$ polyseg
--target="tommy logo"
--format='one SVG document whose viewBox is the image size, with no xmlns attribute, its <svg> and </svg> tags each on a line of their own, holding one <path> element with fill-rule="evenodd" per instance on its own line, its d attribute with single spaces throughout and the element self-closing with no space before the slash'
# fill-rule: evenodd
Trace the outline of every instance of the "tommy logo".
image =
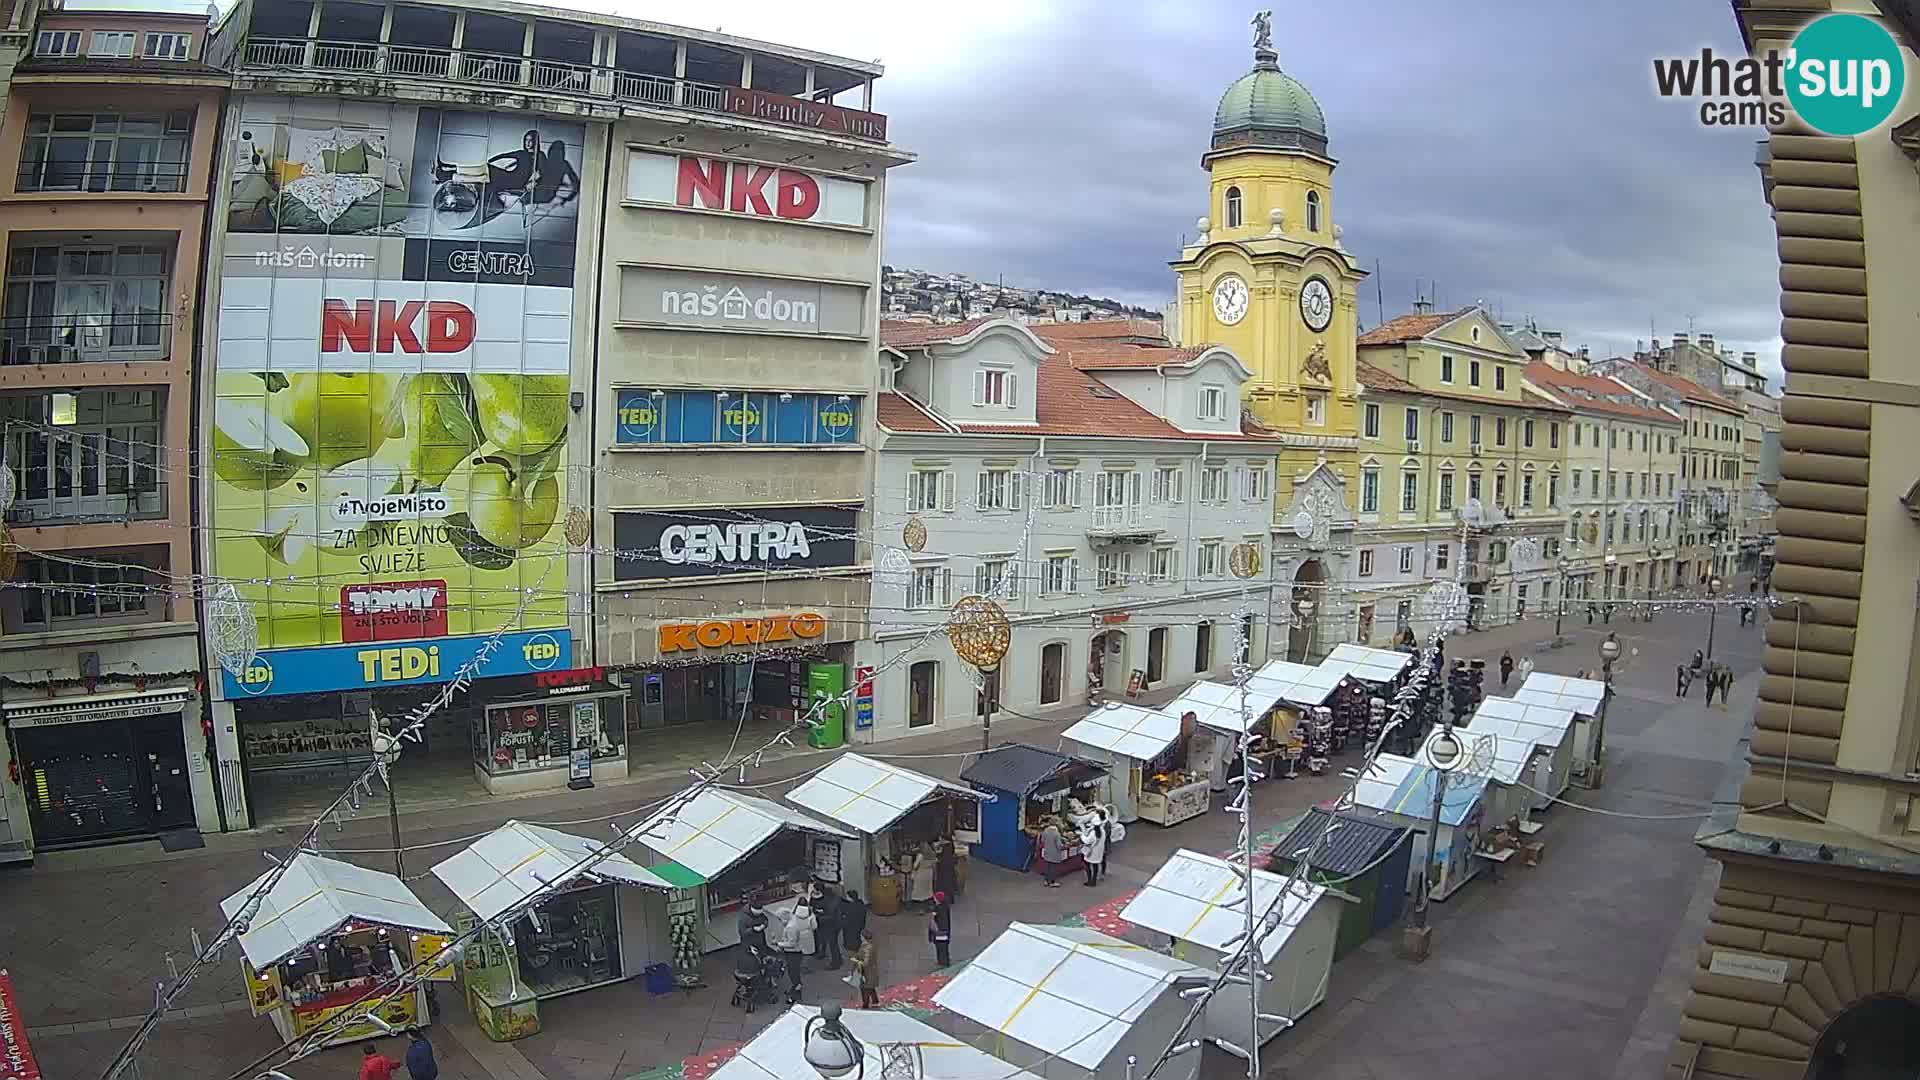
<svg viewBox="0 0 1920 1080">
<path fill-rule="evenodd" d="M 350 307 L 347 301 L 331 298 L 323 300 L 319 347 L 323 353 L 457 353 L 469 349 L 476 338 L 475 314 L 470 307 L 454 301 L 355 300 Z"/>
</svg>

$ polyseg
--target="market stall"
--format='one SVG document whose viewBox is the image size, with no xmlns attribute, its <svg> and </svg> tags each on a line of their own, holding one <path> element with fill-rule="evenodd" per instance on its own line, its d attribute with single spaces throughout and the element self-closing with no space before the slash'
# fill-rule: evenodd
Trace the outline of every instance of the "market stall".
<svg viewBox="0 0 1920 1080">
<path fill-rule="evenodd" d="M 1485 778 L 1456 772 L 1443 774 L 1410 758 L 1381 753 L 1356 782 L 1353 797 L 1355 806 L 1376 812 L 1391 823 L 1425 833 L 1431 830 L 1435 799 L 1434 783 L 1444 774 L 1444 788 L 1438 834 L 1431 861 L 1438 864 L 1438 877 L 1429 896 L 1435 900 L 1444 900 L 1484 868 L 1484 861 L 1474 858 L 1485 824 Z M 1424 842 L 1417 847 L 1408 873 L 1407 888 L 1414 891 L 1428 868 Z"/>
<path fill-rule="evenodd" d="M 1153 1063 L 1173 1039 L 1189 1008 L 1180 991 L 1203 983 L 1212 973 L 1198 966 L 1088 928 L 1034 925 L 1015 921 L 934 995 L 935 1004 L 1001 1034 L 994 1052 L 1014 1065 L 1035 1069 L 1049 1078 L 1119 1079 L 1129 1074 L 1128 1062 Z"/>
<path fill-rule="evenodd" d="M 253 1015 L 268 1015 L 282 1040 L 299 1038 L 346 1012 L 357 1018 L 334 1028 L 326 1046 L 360 1041 L 383 1033 L 380 1025 L 364 1018 L 369 1006 L 362 999 L 378 999 L 395 978 L 446 949 L 452 929 L 417 899 L 397 876 L 304 852 L 295 855 L 253 913 L 238 940 Z M 425 982 L 379 1006 L 377 1016 L 394 1030 L 429 1023 Z M 221 910 L 230 921 L 243 912 L 254 889 L 276 871 L 271 870 L 222 902 Z M 441 965 L 430 974 L 433 981 L 451 981 L 451 965 Z"/>
<path fill-rule="evenodd" d="M 1257 980 L 1259 1013 L 1295 1021 L 1325 999 L 1343 904 L 1326 886 L 1256 869 L 1253 875 L 1252 901 L 1255 918 L 1271 928 L 1260 941 L 1260 959 L 1268 979 Z M 1135 926 L 1169 936 L 1176 957 L 1218 969 L 1247 935 L 1246 887 L 1236 867 L 1219 858 L 1184 849 L 1176 851 L 1119 913 Z M 1263 1022 L 1254 1034 L 1245 985 L 1229 983 L 1207 1003 L 1206 1029 L 1209 1036 L 1242 1048 L 1265 1043 L 1288 1026 L 1284 1021 Z"/>
<path fill-rule="evenodd" d="M 480 1027 L 497 1041 L 532 1033 L 524 1014 L 532 1010 L 532 1030 L 538 1030 L 537 1010 L 527 1002 L 638 977 L 650 962 L 668 957 L 666 901 L 672 884 L 618 853 L 601 858 L 588 873 L 568 874 L 602 847 L 601 842 L 541 826 L 510 821 L 431 870 L 479 920 L 490 924 L 543 889 L 554 889 L 513 921 L 497 964 L 463 967 L 466 997 Z"/>
<path fill-rule="evenodd" d="M 1492 731 L 1502 736 L 1503 741 L 1532 741 L 1547 751 L 1533 771 L 1522 782 L 1530 788 L 1533 808 L 1544 810 L 1570 786 L 1575 737 L 1574 715 L 1570 710 L 1546 705 L 1528 704 L 1506 697 L 1487 697 L 1481 701 L 1467 724 L 1472 731 Z"/>
<path fill-rule="evenodd" d="M 1271 724 L 1274 736 L 1264 748 L 1263 771 L 1269 776 L 1296 777 L 1303 761 L 1320 761 L 1319 769 L 1324 771 L 1326 755 L 1331 751 L 1331 723 L 1315 725 L 1315 715 L 1331 716 L 1325 707 L 1342 681 L 1342 676 L 1337 672 L 1284 660 L 1273 660 L 1251 675 L 1250 682 L 1279 695 L 1280 703 Z"/>
<path fill-rule="evenodd" d="M 1357 902 L 1341 905 L 1339 928 L 1333 955 L 1335 961 L 1366 942 L 1374 934 L 1395 925 L 1404 912 L 1415 831 L 1364 811 L 1335 812 L 1317 807 L 1303 816 L 1270 852 L 1269 870 L 1290 875 L 1303 859 L 1307 864 L 1302 878 L 1318 883 L 1333 884 Z M 1332 825 L 1333 835 L 1321 841 Z"/>
<path fill-rule="evenodd" d="M 957 876 L 963 882 L 972 847 L 981 840 L 981 803 L 991 796 L 854 753 L 847 753 L 786 794 L 787 800 L 860 834 L 864 858 L 846 876 L 861 881 L 871 909 L 877 914 L 896 914 L 901 902 L 931 897 L 937 842 L 950 841 L 954 846 Z"/>
<path fill-rule="evenodd" d="M 648 868 L 682 889 L 697 885 L 697 892 L 672 913 L 694 915 L 702 951 L 709 952 L 739 944 L 738 913 L 749 905 L 767 906 L 790 900 L 817 880 L 840 885 L 843 866 L 862 864 L 858 839 L 854 834 L 772 801 L 720 788 L 709 788 L 683 804 L 669 805 L 629 832 L 657 858 Z"/>
<path fill-rule="evenodd" d="M 1570 677 L 1534 671 L 1512 696 L 1515 701 L 1571 711 L 1575 717 L 1573 745 L 1570 766 L 1572 775 L 1586 776 L 1593 759 L 1594 743 L 1597 733 L 1597 721 L 1606 692 L 1606 684 L 1598 680 Z"/>
<path fill-rule="evenodd" d="M 1380 737 L 1387 715 L 1386 703 L 1391 700 L 1415 658 L 1404 652 L 1371 648 L 1354 644 L 1337 645 L 1319 665 L 1324 676 L 1337 678 L 1338 685 L 1328 702 L 1331 725 L 1327 750 L 1333 753 L 1343 753 L 1351 742 L 1358 741 L 1364 746 L 1372 746 Z"/>
<path fill-rule="evenodd" d="M 1488 782 L 1485 804 L 1489 833 L 1483 840 L 1483 851 L 1492 840 L 1495 852 L 1512 846 L 1543 827 L 1532 819 L 1535 797 L 1526 785 L 1535 777 L 1537 765 L 1548 751 L 1529 738 L 1513 738 L 1501 732 L 1459 728 L 1434 728 L 1414 757 L 1422 763 L 1432 767 L 1434 742 L 1449 735 L 1457 744 L 1458 771 L 1485 777 Z"/>
<path fill-rule="evenodd" d="M 1035 1076 L 897 1010 L 858 1010 L 841 1010 L 837 1021 L 858 1043 L 861 1062 L 847 1072 L 880 1080 L 897 1076 L 898 1061 L 888 1059 L 891 1047 L 910 1048 L 915 1068 L 909 1073 L 913 1080 L 1040 1080 Z M 795 1004 L 710 1075 L 710 1080 L 805 1080 L 822 1074 L 805 1059 L 805 1048 L 810 1026 L 818 1038 L 820 1008 Z"/>
<path fill-rule="evenodd" d="M 1270 681 L 1256 684 L 1251 680 L 1243 687 L 1215 681 L 1198 681 L 1160 710 L 1192 724 L 1188 753 L 1190 769 L 1204 777 L 1212 791 L 1226 791 L 1230 778 L 1238 774 L 1240 737 L 1245 732 L 1254 736 L 1253 753 L 1265 761 L 1290 741 L 1292 728 L 1276 731 L 1274 719 L 1282 700 L 1280 684 Z"/>
<path fill-rule="evenodd" d="M 1069 845 L 1074 841 L 1069 804 L 1095 802 L 1109 767 L 1098 762 L 1019 743 L 1004 743 L 973 758 L 961 771 L 960 778 L 975 790 L 995 796 L 981 807 L 980 840 L 974 851 L 985 861 L 1022 872 L 1036 863 L 1035 838 L 1049 818 L 1056 818 Z M 1078 866 L 1077 852 L 1071 861 Z"/>
<path fill-rule="evenodd" d="M 1144 819 L 1163 825 L 1172 825 L 1206 812 L 1210 805 L 1210 790 L 1206 774 L 1188 771 L 1187 749 L 1191 729 L 1176 715 L 1128 704 L 1107 703 L 1061 733 L 1064 747 L 1086 758 L 1107 764 L 1110 770 L 1102 791 L 1103 801 L 1112 805 L 1122 824 Z"/>
</svg>

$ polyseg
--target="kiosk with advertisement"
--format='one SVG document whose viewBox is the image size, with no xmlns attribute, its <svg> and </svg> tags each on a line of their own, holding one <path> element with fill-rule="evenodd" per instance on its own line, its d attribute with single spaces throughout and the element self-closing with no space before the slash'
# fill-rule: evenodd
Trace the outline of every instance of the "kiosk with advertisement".
<svg viewBox="0 0 1920 1080">
<path fill-rule="evenodd" d="M 625 688 L 611 685 L 600 667 L 546 671 L 527 676 L 486 680 L 483 708 L 484 736 L 474 740 L 473 773 L 490 794 L 510 794 L 567 787 L 592 787 L 594 782 L 622 779 L 627 775 Z"/>
<path fill-rule="evenodd" d="M 396 876 L 304 852 L 297 854 L 265 896 L 238 939 L 242 952 L 241 965 L 254 1015 L 269 1015 L 281 1039 L 296 1039 L 350 1011 L 357 1018 L 336 1027 L 325 1045 L 342 1045 L 383 1034 L 379 1026 L 363 1017 L 368 1010 L 362 999 L 378 1000 L 387 984 L 419 963 L 447 951 L 452 929 L 422 904 Z M 425 982 L 379 1006 L 379 1018 L 395 1030 L 430 1023 Z M 268 872 L 222 902 L 221 910 L 229 920 L 242 913 L 254 889 L 274 871 Z M 450 962 L 431 971 L 429 981 L 452 981 Z"/>
<path fill-rule="evenodd" d="M 858 832 L 863 839 L 862 879 L 871 910 L 881 915 L 896 913 L 901 901 L 931 892 L 930 882 L 940 840 L 954 843 L 958 880 L 965 882 L 971 846 L 980 841 L 980 804 L 992 796 L 849 752 L 788 793 L 787 800 Z M 902 876 L 912 879 L 903 888 Z"/>
<path fill-rule="evenodd" d="M 711 787 L 680 806 L 669 805 L 630 831 L 630 835 L 657 857 L 653 871 L 677 889 L 698 882 L 697 915 L 702 951 L 711 952 L 740 943 L 737 915 L 747 906 L 767 906 L 791 900 L 809 889 L 815 879 L 838 886 L 843 883 L 844 867 L 861 865 L 858 836 L 770 800 Z"/>
</svg>

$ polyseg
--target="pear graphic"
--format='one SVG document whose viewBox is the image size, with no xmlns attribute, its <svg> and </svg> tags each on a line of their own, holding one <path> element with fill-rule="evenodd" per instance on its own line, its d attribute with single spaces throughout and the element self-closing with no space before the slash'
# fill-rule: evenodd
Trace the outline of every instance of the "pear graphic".
<svg viewBox="0 0 1920 1080">
<path fill-rule="evenodd" d="M 471 399 L 465 378 L 458 375 L 423 373 L 409 377 L 403 406 L 407 445 L 410 451 L 410 470 L 420 487 L 438 487 L 465 458 L 485 442 L 473 420 Z"/>
<path fill-rule="evenodd" d="M 476 374 L 471 377 L 475 410 L 480 426 L 490 441 L 504 452 L 522 457 L 534 455 L 550 447 L 565 435 L 569 414 L 569 377 L 564 375 L 535 376 Z"/>
<path fill-rule="evenodd" d="M 221 397 L 216 400 L 212 440 L 213 470 L 220 479 L 246 490 L 265 490 L 277 487 L 293 476 L 309 452 L 309 444 L 299 433 L 272 413 L 264 399 Z"/>
<path fill-rule="evenodd" d="M 287 386 L 270 397 L 276 416 L 301 436 L 310 449 L 309 459 L 321 472 L 329 471 L 344 463 L 369 457 L 389 439 L 404 434 L 404 421 L 400 407 L 403 376 L 376 373 L 303 372 L 287 375 Z"/>
</svg>

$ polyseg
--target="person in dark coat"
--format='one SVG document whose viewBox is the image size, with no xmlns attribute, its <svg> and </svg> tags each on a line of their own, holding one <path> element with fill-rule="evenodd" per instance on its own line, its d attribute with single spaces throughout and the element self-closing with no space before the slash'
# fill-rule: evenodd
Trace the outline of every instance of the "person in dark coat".
<svg viewBox="0 0 1920 1080">
<path fill-rule="evenodd" d="M 951 908 L 946 893 L 934 892 L 930 911 L 928 937 L 935 948 L 938 968 L 951 967 L 950 945 L 951 941 Z"/>
<path fill-rule="evenodd" d="M 432 1046 L 423 1031 L 416 1027 L 408 1030 L 410 1042 L 404 1057 L 404 1063 L 412 1080 L 437 1080 L 439 1072 Z"/>
<path fill-rule="evenodd" d="M 944 893 L 949 899 L 957 897 L 958 889 L 957 857 L 952 840 L 940 840 L 938 844 L 932 883 L 935 892 Z"/>
<path fill-rule="evenodd" d="M 813 903 L 818 922 L 817 933 L 818 953 L 826 958 L 826 970 L 838 970 L 843 965 L 842 936 L 839 925 L 840 912 L 842 901 L 836 889 L 829 883 L 817 880 L 815 886 L 819 898 Z"/>
<path fill-rule="evenodd" d="M 1504 650 L 1499 660 L 1499 668 L 1501 679 L 1501 685 L 1503 689 L 1508 685 L 1514 668 L 1514 661 L 1509 650 Z"/>
<path fill-rule="evenodd" d="M 840 903 L 838 913 L 838 926 L 844 946 L 849 951 L 859 948 L 861 932 L 867 928 L 868 907 L 856 890 L 848 889 Z"/>
</svg>

